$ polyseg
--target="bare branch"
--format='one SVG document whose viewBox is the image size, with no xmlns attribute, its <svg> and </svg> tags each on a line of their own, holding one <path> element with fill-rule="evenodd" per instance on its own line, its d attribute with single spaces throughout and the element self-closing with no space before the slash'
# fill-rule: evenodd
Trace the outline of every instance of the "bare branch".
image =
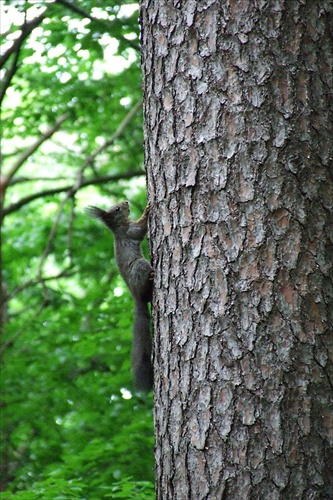
<svg viewBox="0 0 333 500">
<path fill-rule="evenodd" d="M 80 7 L 79 7 L 73 3 L 71 3 L 65 0 L 55 0 L 55 3 L 61 4 L 62 5 L 76 13 L 83 17 L 89 18 L 89 19 L 93 21 L 96 20 L 93 16 Z"/>
<path fill-rule="evenodd" d="M 75 211 L 75 199 L 73 196 L 72 201 L 72 203 L 70 211 L 70 218 L 67 231 L 67 250 L 68 254 L 69 262 L 72 263 L 73 255 L 72 251 L 73 245 L 73 241 L 74 225 L 76 212 Z"/>
<path fill-rule="evenodd" d="M 20 45 L 16 50 L 14 58 L 10 68 L 6 70 L 6 71 L 0 91 L 0 104 L 1 104 L 5 96 L 6 92 L 17 69 L 20 52 Z"/>
<path fill-rule="evenodd" d="M 138 102 L 130 111 L 126 116 L 110 139 L 92 153 L 83 164 L 77 173 L 77 179 L 73 186 L 67 191 L 66 195 L 60 203 L 58 211 L 48 237 L 44 250 L 41 255 L 38 270 L 38 278 L 43 287 L 44 302 L 47 302 L 49 298 L 49 292 L 45 284 L 45 280 L 43 278 L 43 271 L 44 263 L 51 250 L 53 240 L 55 239 L 60 221 L 66 203 L 71 197 L 73 200 L 71 219 L 67 235 L 69 258 L 71 257 L 70 254 L 72 231 L 72 227 L 75 215 L 74 206 L 75 195 L 80 190 L 84 183 L 84 171 L 94 160 L 96 156 L 113 143 L 117 137 L 119 137 L 137 111 L 141 106 L 141 102 Z"/>
<path fill-rule="evenodd" d="M 6 296 L 4 302 L 7 302 L 20 293 L 24 290 L 26 289 L 42 283 L 63 277 L 69 277 L 75 274 L 75 272 L 71 267 L 64 269 L 55 275 L 43 277 L 39 276 L 39 277 L 33 280 L 30 280 L 24 283 L 16 288 Z"/>
<path fill-rule="evenodd" d="M 24 23 L 20 28 L 21 30 L 21 35 L 16 39 L 12 45 L 0 58 L 0 70 L 2 68 L 9 58 L 14 52 L 19 52 L 20 49 L 23 43 L 26 39 L 37 26 L 44 20 L 45 16 L 45 10 L 41 15 L 29 22 Z"/>
<path fill-rule="evenodd" d="M 45 284 L 45 280 L 43 278 L 43 265 L 51 249 L 52 242 L 56 235 L 57 230 L 63 211 L 66 202 L 69 196 L 68 192 L 66 198 L 63 199 L 61 203 L 56 217 L 52 227 L 43 252 L 40 258 L 38 269 L 38 278 L 39 278 L 43 288 L 44 301 L 48 303 L 49 297 L 48 289 Z"/>
<path fill-rule="evenodd" d="M 8 181 L 8 186 L 12 186 L 16 184 L 20 184 L 24 183 L 40 181 L 38 182 L 58 182 L 61 180 L 67 180 L 68 182 L 68 176 L 50 177 L 52 176 L 45 177 L 40 176 L 42 177 L 37 176 L 39 177 L 16 177 L 15 179 L 11 179 L 9 183 Z"/>
<path fill-rule="evenodd" d="M 142 106 L 142 101 L 138 101 L 128 113 L 119 126 L 115 133 L 103 144 L 98 148 L 90 155 L 86 158 L 85 165 L 91 165 L 96 157 L 102 152 L 110 146 L 111 146 L 114 141 L 120 136 L 130 121 L 136 113 Z"/>
<path fill-rule="evenodd" d="M 98 22 L 100 23 L 109 25 L 112 30 L 112 23 L 109 21 L 103 19 L 99 19 L 93 16 L 80 7 L 66 0 L 55 0 L 55 4 L 56 3 L 60 4 L 78 14 L 83 17 L 90 19 L 92 21 Z M 117 38 L 120 39 L 128 45 L 137 51 L 141 50 L 140 49 L 139 45 L 129 40 L 123 36 L 119 34 L 118 33 Z"/>
<path fill-rule="evenodd" d="M 7 184 L 23 164 L 40 146 L 44 142 L 52 136 L 60 127 L 64 121 L 68 118 L 69 114 L 67 113 L 58 118 L 54 125 L 47 130 L 37 141 L 26 149 L 17 161 L 11 168 L 6 176 Z"/>
<path fill-rule="evenodd" d="M 5 216 L 20 209 L 23 206 L 39 198 L 53 195 L 72 190 L 73 185 L 67 186 L 45 190 L 38 193 L 33 194 L 22 199 L 18 202 L 11 205 L 3 210 L 3 216 Z M 132 178 L 144 175 L 144 172 L 136 171 L 129 171 L 122 174 L 110 175 L 97 178 L 83 180 L 80 189 L 92 185 L 97 185 L 104 184 L 109 182 Z"/>
<path fill-rule="evenodd" d="M 74 202 L 76 193 L 80 188 L 82 184 L 83 180 L 83 174 L 86 167 L 84 164 L 79 170 L 77 174 L 77 180 L 73 187 L 69 190 L 68 190 L 66 195 L 59 205 L 59 209 L 48 237 L 46 245 L 40 259 L 38 270 L 38 275 L 42 280 L 43 270 L 43 266 L 46 259 L 50 252 L 53 240 L 55 238 L 60 221 L 65 205 L 68 199 L 72 198 Z M 48 291 L 44 281 L 42 282 L 43 288 L 44 300 L 48 301 Z M 72 205 L 71 224 L 73 224 L 74 216 L 74 203 Z M 69 227 L 68 234 L 68 243 L 71 244 L 71 230 Z M 68 249 L 70 253 L 70 248 L 68 248 Z"/>
<path fill-rule="evenodd" d="M 44 190 L 38 193 L 35 193 L 22 199 L 18 202 L 3 209 L 3 216 L 18 210 L 18 209 L 34 200 L 42 197 L 49 196 L 63 192 L 67 192 L 69 197 L 74 195 L 78 190 L 89 185 L 94 185 L 103 184 L 107 182 L 130 178 L 143 175 L 143 172 L 133 171 L 129 171 L 123 174 L 113 175 L 90 179 L 84 179 L 83 174 L 86 167 L 92 164 L 95 159 L 99 154 L 112 145 L 112 144 L 123 132 L 130 121 L 142 105 L 142 101 L 137 102 L 125 117 L 114 134 L 108 140 L 89 155 L 80 169 L 78 173 L 76 184 Z M 20 157 L 22 158 L 26 153 L 26 152 Z M 21 161 L 19 159 L 16 165 Z"/>
<path fill-rule="evenodd" d="M 26 331 L 27 327 L 33 323 L 33 322 L 40 314 L 45 307 L 46 306 L 45 302 L 42 302 L 42 303 L 37 311 L 33 314 L 28 322 L 25 322 L 24 326 L 23 326 L 9 339 L 5 342 L 3 344 L 0 349 L 0 355 L 2 355 L 6 350 L 6 349 L 11 347 L 19 336 Z"/>
</svg>

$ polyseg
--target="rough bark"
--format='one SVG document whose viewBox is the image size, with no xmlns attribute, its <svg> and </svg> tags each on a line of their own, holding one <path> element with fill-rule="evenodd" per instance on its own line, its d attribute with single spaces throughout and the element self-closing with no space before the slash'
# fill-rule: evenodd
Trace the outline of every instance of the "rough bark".
<svg viewBox="0 0 333 500">
<path fill-rule="evenodd" d="M 333 201 L 332 160 L 332 3 L 328 0 L 255 1 L 182 1 L 141 0 L 142 48 L 145 101 L 146 162 L 149 200 L 151 204 L 150 242 L 155 278 L 154 304 L 156 469 L 158 499 L 256 499 L 333 499 L 332 335 L 333 311 L 332 269 Z"/>
</svg>

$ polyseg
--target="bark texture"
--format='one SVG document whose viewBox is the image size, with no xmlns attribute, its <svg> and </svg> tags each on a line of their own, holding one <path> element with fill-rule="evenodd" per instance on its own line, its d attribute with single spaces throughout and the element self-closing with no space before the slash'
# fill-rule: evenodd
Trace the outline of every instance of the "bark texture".
<svg viewBox="0 0 333 500">
<path fill-rule="evenodd" d="M 151 254 L 155 271 L 154 311 L 155 351 L 155 407 L 157 498 L 165 500 L 211 499 L 296 500 L 333 498 L 333 400 L 332 347 L 333 301 L 332 278 L 333 193 L 332 168 L 333 119 L 332 114 L 332 2 L 328 0 L 186 1 L 141 0 L 142 48 L 145 101 L 146 165 L 151 216 L 150 227 Z"/>
</svg>

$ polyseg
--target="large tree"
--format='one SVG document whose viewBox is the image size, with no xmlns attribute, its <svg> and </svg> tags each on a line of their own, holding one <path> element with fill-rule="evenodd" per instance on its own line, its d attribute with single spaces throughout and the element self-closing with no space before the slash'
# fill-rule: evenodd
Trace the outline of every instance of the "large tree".
<svg viewBox="0 0 333 500">
<path fill-rule="evenodd" d="M 329 499 L 333 497 L 332 318 L 333 306 L 332 275 L 333 194 L 332 165 L 333 126 L 332 107 L 332 3 L 328 0 L 235 2 L 227 0 L 172 2 L 141 0 L 146 146 L 149 200 L 151 204 L 151 255 L 155 272 L 154 319 L 155 343 L 155 396 L 157 499 Z"/>
</svg>

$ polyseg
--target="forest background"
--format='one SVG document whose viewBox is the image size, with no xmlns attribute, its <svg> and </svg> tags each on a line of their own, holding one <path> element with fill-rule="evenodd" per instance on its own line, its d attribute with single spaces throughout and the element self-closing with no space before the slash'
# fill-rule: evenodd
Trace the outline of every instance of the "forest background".
<svg viewBox="0 0 333 500">
<path fill-rule="evenodd" d="M 114 259 L 112 236 L 99 224 L 85 215 L 84 208 L 90 204 L 107 207 L 124 199 L 130 199 L 133 219 L 137 218 L 145 205 L 145 177 L 143 164 L 142 99 L 139 39 L 138 7 L 136 3 L 93 0 L 22 1 L 2 0 L 1 5 L 2 34 L 0 95 L 2 110 L 1 172 L 1 259 L 2 413 L 1 490 L 3 499 L 128 498 L 153 498 L 153 447 L 152 396 L 140 397 L 134 393 L 130 366 L 132 301 L 117 271 Z"/>
</svg>

